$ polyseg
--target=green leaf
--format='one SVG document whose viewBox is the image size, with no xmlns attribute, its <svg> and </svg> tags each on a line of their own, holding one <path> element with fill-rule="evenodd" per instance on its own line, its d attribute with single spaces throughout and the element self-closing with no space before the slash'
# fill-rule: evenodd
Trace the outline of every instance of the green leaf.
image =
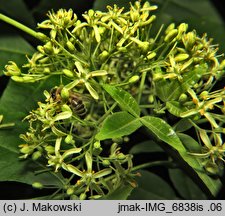
<svg viewBox="0 0 225 216">
<path fill-rule="evenodd" d="M 176 134 L 172 127 L 163 120 L 161 118 L 149 116 L 145 116 L 141 118 L 140 119 L 140 120 L 149 130 L 155 134 L 158 138 L 171 146 L 179 152 L 184 152 L 186 151 L 178 136 Z"/>
<path fill-rule="evenodd" d="M 101 140 L 109 139 L 114 138 L 118 138 L 123 136 L 128 135 L 132 133 L 138 129 L 141 125 L 140 120 L 134 117 L 130 114 L 124 111 L 121 112 L 118 112 L 113 114 L 109 116 L 105 119 L 101 128 L 99 132 L 96 136 L 96 139 Z"/>
<path fill-rule="evenodd" d="M 188 164 L 192 166 L 192 167 L 207 187 L 214 197 L 215 196 L 216 196 L 221 188 L 222 184 L 220 180 L 221 179 L 215 179 L 207 175 L 202 164 L 202 160 L 201 159 L 190 155 L 184 154 L 185 155 L 181 155 L 188 163 Z M 188 150 L 190 152 L 200 152 L 200 144 L 190 136 L 185 134 L 179 133 L 177 134 L 184 145 Z"/>
<path fill-rule="evenodd" d="M 29 184 L 31 185 L 32 183 L 37 181 L 45 185 L 51 185 L 62 187 L 62 184 L 56 176 L 58 174 L 55 174 L 51 172 L 44 172 L 40 174 L 35 175 L 35 171 L 47 169 L 42 167 L 37 163 L 29 159 L 25 160 L 22 160 L 18 158 L 20 153 L 12 151 L 12 149 L 8 149 L 1 145 L 0 146 L 0 181 L 15 181 Z M 0 138 L 2 138 L 1 135 Z"/>
<path fill-rule="evenodd" d="M 183 160 L 187 162 L 189 166 L 193 168 L 200 178 L 204 183 L 212 194 L 216 196 L 221 187 L 221 182 L 218 178 L 217 180 L 213 179 L 206 174 L 200 161 L 200 160 L 188 154 L 184 146 L 181 141 L 177 135 L 173 130 L 166 122 L 159 118 L 147 116 L 145 116 L 140 119 L 142 123 L 160 139 L 165 142 L 178 151 Z"/>
<path fill-rule="evenodd" d="M 193 126 L 189 120 L 190 119 L 185 118 L 180 120 L 179 120 L 173 127 L 176 132 L 183 132 L 189 130 L 192 126 L 193 128 Z"/>
<path fill-rule="evenodd" d="M 110 193 L 107 195 L 100 198 L 100 200 L 126 200 L 129 196 L 134 188 L 130 185 L 128 184 L 124 185 L 124 184 L 120 186 L 115 190 L 111 193 Z"/>
<path fill-rule="evenodd" d="M 169 102 L 170 101 L 166 102 L 166 107 L 169 112 L 173 115 L 179 117 L 180 117 L 180 114 L 186 111 L 187 111 L 187 109 L 181 105 L 178 101 L 171 101 Z"/>
<path fill-rule="evenodd" d="M 20 122 L 21 121 L 16 121 L 16 126 L 11 129 L 6 130 L 0 130 L 0 181 L 16 181 L 31 184 L 36 181 L 40 182 L 45 185 L 56 185 L 60 186 L 61 182 L 54 176 L 56 175 L 49 172 L 47 174 L 46 172 L 36 175 L 34 171 L 46 169 L 45 167 L 41 167 L 38 163 L 29 159 L 25 160 L 19 159 L 19 150 L 17 146 L 22 143 L 19 139 L 19 134 L 22 133 L 25 127 L 25 124 Z M 21 113 L 13 116 L 18 118 L 22 116 Z"/>
<path fill-rule="evenodd" d="M 188 135 L 183 133 L 177 133 L 178 136 L 187 150 L 190 152 L 200 152 L 202 148 L 202 147 L 195 139 Z"/>
<path fill-rule="evenodd" d="M 0 101 L 0 113 L 4 115 L 4 123 L 10 122 L 15 123 L 14 127 L 8 129 L 0 130 L 0 181 L 16 181 L 31 184 L 34 182 L 40 182 L 46 184 L 53 185 L 51 184 L 59 185 L 61 184 L 57 178 L 52 173 L 46 172 L 39 175 L 35 175 L 34 171 L 43 170 L 43 168 L 36 162 L 29 159 L 25 160 L 19 159 L 19 150 L 18 145 L 22 143 L 22 140 L 19 139 L 19 134 L 24 133 L 27 128 L 27 124 L 21 120 L 29 113 L 30 109 L 31 110 L 37 106 L 36 102 L 41 99 L 45 100 L 42 94 L 44 89 L 48 89 L 51 84 L 51 88 L 56 84 L 55 80 L 50 81 L 52 82 L 47 81 L 43 83 L 29 85 L 25 84 L 20 84 L 10 81 Z"/>
<path fill-rule="evenodd" d="M 164 152 L 162 148 L 155 142 L 152 140 L 149 140 L 142 142 L 135 145 L 130 149 L 129 153 L 132 154 L 148 153 L 157 152 Z"/>
<path fill-rule="evenodd" d="M 32 15 L 31 10 L 29 10 L 27 6 L 24 2 L 23 0 L 16 0 L 18 1 L 13 0 L 9 0 L 5 1 L 6 0 L 0 0 L 0 11 L 14 19 L 30 27 L 35 27 L 36 25 L 34 19 Z"/>
<path fill-rule="evenodd" d="M 219 43 L 223 53 L 225 50 L 224 38 L 225 32 L 225 28 L 223 20 L 218 12 L 210 0 L 167 0 L 169 1 L 161 0 L 151 0 L 150 3 L 158 5 L 157 18 L 157 22 L 161 25 L 162 23 L 167 24 L 171 22 L 179 23 L 184 22 L 188 23 L 190 30 L 196 29 L 199 35 L 201 35 L 206 32 L 211 37 L 215 38 L 214 44 Z"/>
<path fill-rule="evenodd" d="M 26 60 L 26 55 L 30 55 L 34 53 L 35 49 L 22 38 L 18 36 L 0 36 L 0 53 L 1 59 L 0 70 L 0 74 L 3 74 L 4 67 L 8 62 L 9 61 L 15 61 L 18 65 L 22 65 Z"/>
<path fill-rule="evenodd" d="M 107 85 L 103 85 L 103 87 L 111 96 L 120 106 L 123 110 L 127 111 L 136 117 L 139 117 L 140 115 L 140 109 L 138 104 L 135 99 L 131 96 L 131 94 L 127 92 L 121 88 L 120 88 L 113 86 Z"/>
<path fill-rule="evenodd" d="M 203 200 L 207 198 L 206 196 L 201 190 L 193 181 L 190 177 L 185 174 L 182 170 L 178 169 L 169 169 L 169 174 L 174 186 L 179 193 L 181 195 L 183 199 L 194 200 L 198 199 L 199 200 Z"/>
<path fill-rule="evenodd" d="M 142 177 L 137 177 L 136 179 L 138 186 L 138 187 L 133 190 L 131 194 L 128 198 L 130 200 L 160 200 L 173 199 L 177 199 L 176 195 L 174 191 L 168 183 L 158 176 L 157 175 L 150 172 L 148 171 L 143 170 L 139 171 Z"/>
<path fill-rule="evenodd" d="M 177 100 L 182 93 L 184 93 L 191 87 L 201 78 L 203 74 L 207 72 L 206 66 L 202 65 L 190 71 L 183 75 L 183 82 L 181 82 L 177 80 L 171 80 L 173 81 L 167 80 L 160 80 L 156 82 L 155 81 L 156 89 L 156 93 L 159 98 L 164 102 L 172 101 Z"/>
<path fill-rule="evenodd" d="M 199 177 L 203 182 L 206 186 L 213 196 L 216 196 L 221 188 L 222 186 L 221 180 L 219 179 L 215 179 L 207 175 L 207 174 L 204 169 L 200 159 L 196 158 L 197 157 L 192 156 L 182 153 L 181 154 L 181 155 L 186 162 L 193 168 Z"/>
</svg>

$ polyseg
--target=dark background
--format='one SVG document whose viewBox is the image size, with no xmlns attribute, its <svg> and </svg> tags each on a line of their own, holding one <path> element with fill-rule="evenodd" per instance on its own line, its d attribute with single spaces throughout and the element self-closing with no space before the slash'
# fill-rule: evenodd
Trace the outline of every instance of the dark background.
<svg viewBox="0 0 225 216">
<path fill-rule="evenodd" d="M 52 10 L 56 11 L 60 8 L 73 8 L 74 12 L 81 18 L 81 14 L 85 11 L 93 7 L 94 0 L 86 0 L 82 1 L 70 0 L 64 1 L 58 0 L 54 0 L 54 5 L 52 3 L 53 1 L 46 1 L 46 3 L 42 10 L 36 10 L 40 3 L 40 0 L 24 0 L 28 8 L 33 11 L 33 14 L 36 22 L 39 23 L 46 18 L 46 11 Z M 8 182 L 0 182 L 0 199 L 26 199 L 31 198 L 35 196 L 38 197 L 49 193 L 49 190 L 35 190 L 30 186 L 22 183 Z M 225 25 L 225 0 L 210 0 L 215 7 L 223 19 Z M 1 23 L 1 28 L 0 30 L 1 34 L 8 34 L 13 32 L 18 33 L 18 31 L 13 29 L 12 27 L 6 24 Z M 8 81 L 8 77 L 2 76 L 0 79 L 0 97 L 6 86 Z M 26 34 L 19 32 L 21 35 L 33 45 L 35 46 L 37 45 L 37 41 Z M 225 188 L 223 188 L 215 199 L 225 199 Z M 224 183 L 225 181 L 225 177 L 222 177 Z M 224 42 L 225 44 L 225 39 Z M 167 176 L 162 176 L 165 177 Z"/>
</svg>

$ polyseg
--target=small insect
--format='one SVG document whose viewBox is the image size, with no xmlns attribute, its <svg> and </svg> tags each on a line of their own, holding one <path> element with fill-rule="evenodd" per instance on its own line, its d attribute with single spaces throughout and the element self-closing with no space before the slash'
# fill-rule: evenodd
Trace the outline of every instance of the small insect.
<svg viewBox="0 0 225 216">
<path fill-rule="evenodd" d="M 81 118 L 82 119 L 86 118 L 87 110 L 83 102 L 83 100 L 84 96 L 82 94 L 75 92 L 74 93 L 71 89 L 69 92 L 69 96 L 68 99 L 64 100 L 61 96 L 61 93 L 62 87 L 54 87 L 50 92 L 51 97 L 55 102 L 60 103 L 65 103 L 70 107 L 74 114 L 75 114 Z"/>
</svg>

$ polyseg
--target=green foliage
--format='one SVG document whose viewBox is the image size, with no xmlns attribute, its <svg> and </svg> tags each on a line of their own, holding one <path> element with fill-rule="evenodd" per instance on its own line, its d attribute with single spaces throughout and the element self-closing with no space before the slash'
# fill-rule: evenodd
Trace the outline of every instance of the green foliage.
<svg viewBox="0 0 225 216">
<path fill-rule="evenodd" d="M 108 200 L 125 200 L 129 198 L 127 197 L 129 197 L 131 193 L 134 188 L 130 185 L 122 185 L 110 194 L 108 194 L 108 195 L 101 198 L 101 199 Z"/>
<path fill-rule="evenodd" d="M 167 81 L 165 80 L 160 80 L 156 82 L 156 86 L 157 96 L 164 102 L 174 101 L 178 100 L 181 94 L 187 92 L 187 90 L 196 84 L 203 75 L 207 70 L 205 66 L 200 66 L 202 67 L 198 67 L 185 74 L 184 73 L 183 80 L 185 80 L 181 82 L 178 80 Z"/>
<path fill-rule="evenodd" d="M 96 139 L 102 140 L 106 139 L 119 138 L 123 136 L 129 135 L 138 129 L 141 125 L 140 121 L 139 120 L 128 113 L 124 111 L 125 112 L 117 112 L 107 117 L 104 122 L 99 133 L 96 135 Z"/>
<path fill-rule="evenodd" d="M 127 111 L 131 114 L 136 117 L 139 117 L 140 113 L 140 109 L 138 104 L 132 96 L 127 92 L 120 88 L 118 88 L 108 85 L 104 85 L 104 88 L 111 96 L 120 106 L 122 110 L 126 110 Z"/>
<path fill-rule="evenodd" d="M 206 199 L 206 196 L 192 180 L 183 172 L 179 169 L 169 169 L 169 173 L 174 186 L 179 193 L 183 199 L 192 200 L 202 200 Z"/>
<path fill-rule="evenodd" d="M 9 1 L 0 0 L 0 9 L 2 13 L 12 16 L 15 19 L 22 22 L 30 27 L 35 27 L 36 24 L 35 23 L 33 16 L 27 6 L 24 2 L 23 0 L 16 0 L 18 1 L 8 0 Z M 21 48 L 23 48 L 22 45 Z"/>
<path fill-rule="evenodd" d="M 156 1 L 159 6 L 158 18 L 154 24 L 156 6 L 151 2 L 135 2 L 128 8 L 128 1 L 113 2 L 118 4 L 103 10 L 104 6 L 112 1 L 95 0 L 94 7 L 102 11 L 90 10 L 83 14 L 84 21 L 79 20 L 72 10 L 61 9 L 56 12 L 52 11 L 48 13 L 48 19 L 38 25 L 40 31 L 44 30 L 45 34 L 34 31 L 0 14 L 1 19 L 39 39 L 41 43 L 35 50 L 24 40 L 17 36 L 0 38 L 1 72 L 12 78 L 0 100 L 0 181 L 17 181 L 44 188 L 50 186 L 58 189 L 55 194 L 42 198 L 79 199 L 178 199 L 171 185 L 157 175 L 143 170 L 137 173 L 137 170 L 154 166 L 170 167 L 168 175 L 181 199 L 206 199 L 208 193 L 216 196 L 222 184 L 219 178 L 224 168 L 225 145 L 221 135 L 224 131 L 224 111 L 225 89 L 212 89 L 224 75 L 225 61 L 219 58 L 218 49 L 206 35 L 201 36 L 194 30 L 188 30 L 187 23 L 175 24 L 170 21 L 183 21 L 184 15 L 191 16 L 190 22 L 194 21 L 201 13 L 200 6 L 207 8 L 211 6 L 206 0 L 201 6 L 200 1 Z M 152 153 L 168 154 L 168 160 L 160 161 L 149 161 L 143 164 L 133 164 L 132 158 L 139 154 Z M 217 26 L 223 25 L 211 9 L 214 18 L 210 21 L 206 16 L 201 19 Z M 22 1 L 17 1 L 18 6 L 25 12 L 27 11 Z M 2 11 L 11 12 L 10 0 Z M 148 141 L 143 142 L 138 140 L 139 132 Z M 38 8 L 47 7 L 49 3 L 42 1 Z M 129 154 L 123 153 L 123 147 L 130 147 Z M 204 192 L 199 189 L 198 184 L 204 185 Z M 175 7 L 179 7 L 180 11 L 174 15 Z M 27 25 L 32 26 L 33 18 Z M 127 6 L 124 10 L 117 6 Z M 182 169 L 189 171 L 187 176 Z M 25 16 L 31 18 L 31 12 Z M 181 169 L 174 169 L 178 164 Z M 65 178 L 62 173 L 70 176 Z M 199 179 L 195 183 L 192 179 Z M 20 18 L 15 12 L 15 17 Z"/>
<path fill-rule="evenodd" d="M 144 141 L 135 145 L 130 149 L 129 153 L 134 154 L 134 155 L 137 154 L 144 153 L 159 152 L 163 152 L 163 150 L 157 143 L 152 140 L 146 140 L 148 141 Z"/>
<path fill-rule="evenodd" d="M 30 86 L 18 84 L 12 81 L 10 81 L 4 94 L 1 98 L 0 105 L 0 113 L 4 115 L 4 123 L 14 123 L 16 126 L 5 128 L 0 130 L 0 181 L 16 181 L 31 184 L 35 181 L 42 182 L 45 186 L 49 185 L 54 186 L 61 187 L 61 183 L 54 173 L 48 172 L 44 172 L 40 174 L 36 175 L 35 172 L 41 170 L 47 169 L 38 163 L 30 159 L 26 161 L 19 159 L 19 150 L 18 145 L 22 144 L 20 138 L 19 140 L 19 135 L 27 129 L 27 125 L 21 120 L 26 116 L 28 111 L 34 107 L 34 101 L 40 99 L 39 92 L 48 87 L 47 85 L 43 86 L 42 87 L 38 85 Z M 15 100 L 14 95 L 17 95 Z"/>
<path fill-rule="evenodd" d="M 159 118 L 150 116 L 144 116 L 146 117 L 142 117 L 140 121 L 152 132 L 161 140 L 170 145 L 180 153 L 185 152 L 185 149 L 182 143 L 177 135 L 170 125 L 169 126 L 166 122 Z"/>
<path fill-rule="evenodd" d="M 132 191 L 131 195 L 127 199 L 134 200 L 162 200 L 173 199 L 177 199 L 176 194 L 168 183 L 158 176 L 150 172 L 142 170 L 139 171 L 141 176 L 137 178 L 138 187 Z"/>
<path fill-rule="evenodd" d="M 30 55 L 34 52 L 34 48 L 27 43 L 24 39 L 18 36 L 0 36 L 0 52 L 1 58 L 0 71 L 0 75 L 3 75 L 4 65 L 9 61 L 13 61 L 17 62 L 18 65 L 22 65 L 26 59 L 26 55 Z"/>
<path fill-rule="evenodd" d="M 211 37 L 215 39 L 215 43 L 220 43 L 221 49 L 223 53 L 225 50 L 225 46 L 223 43 L 223 36 L 225 33 L 225 27 L 223 22 L 215 7 L 213 6 L 211 1 L 207 0 L 186 0 L 182 1 L 176 0 L 170 0 L 166 1 L 162 0 L 153 0 L 153 2 L 159 6 L 158 14 L 159 18 L 158 23 L 163 23 L 167 24 L 171 22 L 177 22 L 175 23 L 186 22 L 190 24 L 190 28 L 197 29 L 200 34 L 206 33 Z"/>
</svg>

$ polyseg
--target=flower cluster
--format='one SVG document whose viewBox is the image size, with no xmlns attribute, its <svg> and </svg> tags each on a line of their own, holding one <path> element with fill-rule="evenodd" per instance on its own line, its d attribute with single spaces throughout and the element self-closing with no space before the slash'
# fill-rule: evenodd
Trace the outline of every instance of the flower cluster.
<svg viewBox="0 0 225 216">
<path fill-rule="evenodd" d="M 200 138 L 201 153 L 190 153 L 196 156 L 203 156 L 206 160 L 205 166 L 208 172 L 216 173 L 215 169 L 221 166 L 220 161 L 224 161 L 224 143 L 220 136 L 225 120 L 222 116 L 225 109 L 225 89 L 212 90 L 215 82 L 224 75 L 225 60 L 219 61 L 217 52 L 218 48 L 205 34 L 200 38 L 195 31 L 188 31 L 188 24 L 182 23 L 177 26 L 173 23 L 164 30 L 162 26 L 156 34 L 151 30 L 156 17 L 153 13 L 157 6 L 138 1 L 130 5 L 130 10 L 126 12 L 116 5 L 107 7 L 107 12 L 90 10 L 83 14 L 84 21 L 79 20 L 71 9 L 67 11 L 62 9 L 57 12 L 51 11 L 48 15 L 48 19 L 38 25 L 39 29 L 49 29 L 49 35 L 37 49 L 33 56 L 28 58 L 28 62 L 21 69 L 14 62 L 10 62 L 5 68 L 5 75 L 11 76 L 14 81 L 21 82 L 34 82 L 56 76 L 59 82 L 53 84 L 51 92 L 45 91 L 46 101 L 38 103 L 38 108 L 25 118 L 30 122 L 29 131 L 20 137 L 26 142 L 21 147 L 22 159 L 31 156 L 34 160 L 45 159 L 47 166 L 52 167 L 55 172 L 61 171 L 70 177 L 66 184 L 67 195 L 82 199 L 89 198 L 98 198 L 112 192 L 120 186 L 127 183 L 134 185 L 132 170 L 132 155 L 122 153 L 118 144 L 114 140 L 99 142 L 95 137 L 102 122 L 113 110 L 116 105 L 103 89 L 101 85 L 107 83 L 124 88 L 134 96 L 142 110 L 143 114 L 151 112 L 161 115 L 167 112 L 181 119 L 188 118 L 196 128 L 197 134 Z M 211 127 L 209 138 L 202 128 L 195 125 L 201 120 L 208 122 Z M 119 137 L 121 143 L 126 142 L 123 137 Z M 90 97 L 86 102 L 83 96 Z M 214 113 L 215 109 L 221 113 Z M 212 139 L 216 141 L 211 145 Z"/>
<path fill-rule="evenodd" d="M 93 135 L 98 130 L 93 120 L 84 119 L 80 114 L 78 109 L 73 109 L 73 105 L 68 97 L 64 97 L 65 92 L 58 87 L 53 89 L 50 93 L 45 91 L 46 100 L 44 103 L 40 102 L 38 104 L 39 107 L 31 112 L 25 119 L 29 121 L 29 131 L 19 137 L 24 140 L 24 144 L 19 145 L 21 154 L 20 158 L 25 159 L 30 156 L 33 160 L 45 160 L 45 166 L 53 168 L 54 172 L 63 172 L 71 175 L 71 181 L 64 184 L 68 195 L 82 199 L 88 197 L 91 199 L 98 198 L 114 190 L 121 184 L 128 182 L 134 186 L 134 181 L 131 172 L 132 164 L 131 155 L 124 155 L 121 151 L 116 142 L 111 143 L 110 152 L 103 152 L 102 143 L 93 139 Z M 84 106 L 83 101 L 78 102 L 78 94 L 72 99 L 79 103 L 75 106 Z M 70 93 L 69 97 L 74 96 L 74 93 Z"/>
</svg>

